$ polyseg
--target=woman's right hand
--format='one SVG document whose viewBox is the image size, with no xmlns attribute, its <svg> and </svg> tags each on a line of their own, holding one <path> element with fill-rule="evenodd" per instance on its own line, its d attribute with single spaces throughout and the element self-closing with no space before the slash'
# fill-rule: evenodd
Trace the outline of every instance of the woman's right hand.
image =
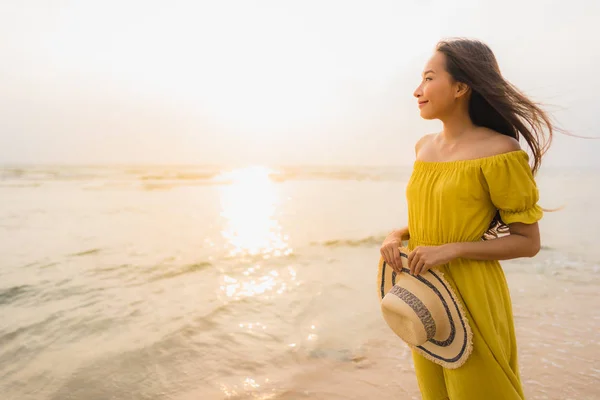
<svg viewBox="0 0 600 400">
<path fill-rule="evenodd" d="M 399 249 L 402 245 L 401 239 L 396 236 L 392 232 L 385 240 L 380 248 L 380 253 L 383 258 L 387 264 L 391 266 L 396 273 L 400 273 L 402 269 L 402 262 Z"/>
</svg>

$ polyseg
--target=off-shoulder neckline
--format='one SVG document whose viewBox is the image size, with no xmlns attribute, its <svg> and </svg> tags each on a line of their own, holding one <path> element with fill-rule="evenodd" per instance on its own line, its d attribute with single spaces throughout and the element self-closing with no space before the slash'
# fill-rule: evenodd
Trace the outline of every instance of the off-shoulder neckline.
<svg viewBox="0 0 600 400">
<path fill-rule="evenodd" d="M 510 151 L 489 156 L 482 157 L 470 159 L 466 159 L 445 161 L 435 161 L 415 160 L 415 165 L 441 166 L 445 166 L 449 167 L 461 165 L 468 165 L 479 164 L 492 161 L 496 161 L 500 159 L 510 158 L 511 156 L 520 154 L 528 157 L 528 155 L 523 149 L 519 149 Z"/>
</svg>

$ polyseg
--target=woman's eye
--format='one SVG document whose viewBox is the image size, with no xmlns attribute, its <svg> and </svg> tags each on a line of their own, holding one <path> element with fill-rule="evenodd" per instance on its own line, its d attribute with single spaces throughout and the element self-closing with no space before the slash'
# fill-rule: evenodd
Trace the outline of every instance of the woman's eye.
<svg viewBox="0 0 600 400">
<path fill-rule="evenodd" d="M 424 79 L 426 80 L 424 81 L 431 80 L 433 79 L 429 77 L 428 77 Z"/>
</svg>

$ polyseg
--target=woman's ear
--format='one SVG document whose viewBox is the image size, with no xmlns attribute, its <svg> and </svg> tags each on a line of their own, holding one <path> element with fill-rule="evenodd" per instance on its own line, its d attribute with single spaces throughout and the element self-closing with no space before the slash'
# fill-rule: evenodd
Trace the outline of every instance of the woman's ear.
<svg viewBox="0 0 600 400">
<path fill-rule="evenodd" d="M 459 98 L 466 95 L 466 94 L 470 93 L 470 87 L 466 84 L 462 82 L 458 82 L 457 85 L 455 96 L 455 98 Z"/>
</svg>

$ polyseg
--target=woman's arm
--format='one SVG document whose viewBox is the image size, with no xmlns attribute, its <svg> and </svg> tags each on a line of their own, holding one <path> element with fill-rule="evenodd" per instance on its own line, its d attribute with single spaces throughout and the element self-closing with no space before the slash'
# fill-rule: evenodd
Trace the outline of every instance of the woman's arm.
<svg viewBox="0 0 600 400">
<path fill-rule="evenodd" d="M 445 264 L 457 258 L 462 258 L 476 260 L 504 260 L 534 256 L 540 251 L 540 236 L 538 223 L 531 224 L 515 223 L 509 225 L 510 234 L 499 238 L 483 241 L 450 243 L 438 246 L 420 246 L 415 248 L 408 257 L 409 268 L 412 274 L 417 275 L 426 271 L 433 267 Z"/>
<path fill-rule="evenodd" d="M 408 240 L 410 239 L 410 235 L 409 233 L 408 226 L 392 231 L 388 236 L 387 239 L 394 238 L 395 238 L 401 241 Z"/>
<path fill-rule="evenodd" d="M 540 251 L 540 236 L 538 223 L 531 224 L 515 223 L 509 225 L 510 234 L 496 239 L 476 242 L 464 242 L 449 244 L 454 247 L 454 252 L 457 258 L 463 258 L 477 260 L 506 260 L 524 257 L 533 257 Z"/>
</svg>

